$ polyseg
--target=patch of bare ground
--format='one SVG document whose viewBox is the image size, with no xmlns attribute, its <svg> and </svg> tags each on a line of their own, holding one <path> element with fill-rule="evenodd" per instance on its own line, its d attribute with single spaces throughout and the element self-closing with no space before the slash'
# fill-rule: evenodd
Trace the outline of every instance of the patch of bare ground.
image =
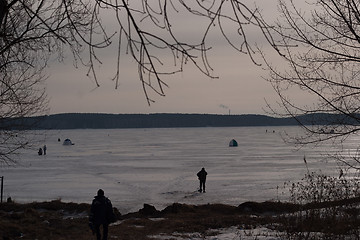
<svg viewBox="0 0 360 240">
<path fill-rule="evenodd" d="M 307 231 L 324 232 L 332 236 L 339 234 L 351 234 L 359 229 L 358 211 L 356 206 L 360 203 L 360 199 L 356 198 L 345 202 L 339 201 L 315 204 L 299 205 L 277 202 L 265 202 L 261 203 L 249 202 L 234 206 L 220 204 L 190 205 L 175 203 L 160 211 L 149 205 L 145 204 L 143 208 L 136 212 L 122 215 L 115 209 L 118 221 L 109 227 L 110 239 L 129 240 L 142 240 L 155 239 L 148 237 L 161 234 L 184 233 L 191 233 L 196 232 L 204 235 L 211 234 L 208 230 L 226 228 L 234 226 L 244 229 L 253 229 L 257 227 L 266 227 L 282 232 L 285 237 L 296 231 L 302 233 Z M 48 202 L 23 204 L 13 203 L 0 203 L 0 235 L 2 240 L 18 239 L 59 240 L 71 239 L 84 240 L 95 239 L 88 225 L 88 215 L 90 208 L 90 204 L 65 203 L 58 200 Z M 349 216 L 346 218 L 335 217 L 332 219 L 325 219 L 320 215 L 302 214 L 315 209 L 325 209 L 330 208 L 337 208 L 342 213 L 337 216 Z M 341 209 L 346 206 L 346 211 Z M 335 222 L 331 224 L 330 220 Z"/>
</svg>

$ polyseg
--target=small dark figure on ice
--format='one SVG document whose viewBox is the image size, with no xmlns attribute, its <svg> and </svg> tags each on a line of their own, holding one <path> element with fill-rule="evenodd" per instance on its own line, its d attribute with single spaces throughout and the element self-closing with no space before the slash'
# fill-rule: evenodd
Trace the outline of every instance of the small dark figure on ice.
<svg viewBox="0 0 360 240">
<path fill-rule="evenodd" d="M 46 155 L 47 147 L 45 144 L 43 147 L 43 154 Z"/>
<path fill-rule="evenodd" d="M 197 174 L 198 178 L 200 182 L 200 187 L 199 192 L 205 192 L 205 185 L 207 173 L 205 170 L 205 168 L 202 168 Z"/>
<path fill-rule="evenodd" d="M 97 193 L 97 196 L 95 196 L 92 202 L 90 214 L 89 219 L 89 225 L 91 229 L 96 236 L 97 240 L 107 240 L 108 238 L 108 228 L 109 224 L 115 222 L 116 220 L 111 201 L 106 197 L 104 195 L 104 191 L 100 188 Z M 100 226 L 102 225 L 103 227 L 103 238 L 101 238 Z"/>
</svg>

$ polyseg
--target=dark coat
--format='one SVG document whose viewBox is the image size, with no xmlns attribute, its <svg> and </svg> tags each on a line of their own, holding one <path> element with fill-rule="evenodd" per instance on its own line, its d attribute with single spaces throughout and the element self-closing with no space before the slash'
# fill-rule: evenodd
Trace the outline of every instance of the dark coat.
<svg viewBox="0 0 360 240">
<path fill-rule="evenodd" d="M 96 225 L 105 224 L 109 224 L 113 222 L 114 220 L 114 216 L 112 204 L 110 200 L 104 196 L 95 196 L 93 201 L 92 202 L 90 214 L 89 219 L 90 222 Z"/>
<path fill-rule="evenodd" d="M 202 168 L 201 171 L 198 172 L 197 175 L 200 181 L 206 181 L 207 172 L 206 172 L 204 168 Z"/>
</svg>

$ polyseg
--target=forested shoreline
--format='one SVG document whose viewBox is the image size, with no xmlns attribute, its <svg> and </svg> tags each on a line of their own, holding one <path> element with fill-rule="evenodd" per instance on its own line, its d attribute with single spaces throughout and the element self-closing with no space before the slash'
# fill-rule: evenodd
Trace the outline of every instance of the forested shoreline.
<svg viewBox="0 0 360 240">
<path fill-rule="evenodd" d="M 236 115 L 197 114 L 181 114 L 167 113 L 145 114 L 115 114 L 93 113 L 66 113 L 41 116 L 27 118 L 17 119 L 18 124 L 10 123 L 11 127 L 30 129 L 95 129 L 118 128 L 166 128 L 189 127 L 231 127 L 254 126 L 290 126 L 302 124 L 320 124 L 324 125 L 345 123 L 346 117 L 339 115 L 322 114 L 304 115 L 297 118 L 289 117 L 283 118 L 279 118 L 263 115 L 252 114 Z M 8 124 L 2 123 L 3 126 Z"/>
</svg>

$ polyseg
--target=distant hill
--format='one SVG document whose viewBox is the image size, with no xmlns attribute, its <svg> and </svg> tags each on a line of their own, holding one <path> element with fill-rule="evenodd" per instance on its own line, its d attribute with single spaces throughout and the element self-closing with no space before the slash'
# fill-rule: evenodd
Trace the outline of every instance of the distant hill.
<svg viewBox="0 0 360 240">
<path fill-rule="evenodd" d="M 32 126 L 26 128 L 37 129 L 88 129 L 131 128 L 166 128 L 189 127 L 228 127 L 251 126 L 282 126 L 299 125 L 298 121 L 293 118 L 276 118 L 268 116 L 251 114 L 243 115 L 226 115 L 204 114 L 171 114 L 167 113 L 151 114 L 111 114 L 89 113 L 68 113 L 62 114 L 49 115 L 22 119 L 18 126 Z M 345 119 L 339 115 L 318 114 L 300 116 L 299 120 L 305 124 L 334 124 Z"/>
</svg>

